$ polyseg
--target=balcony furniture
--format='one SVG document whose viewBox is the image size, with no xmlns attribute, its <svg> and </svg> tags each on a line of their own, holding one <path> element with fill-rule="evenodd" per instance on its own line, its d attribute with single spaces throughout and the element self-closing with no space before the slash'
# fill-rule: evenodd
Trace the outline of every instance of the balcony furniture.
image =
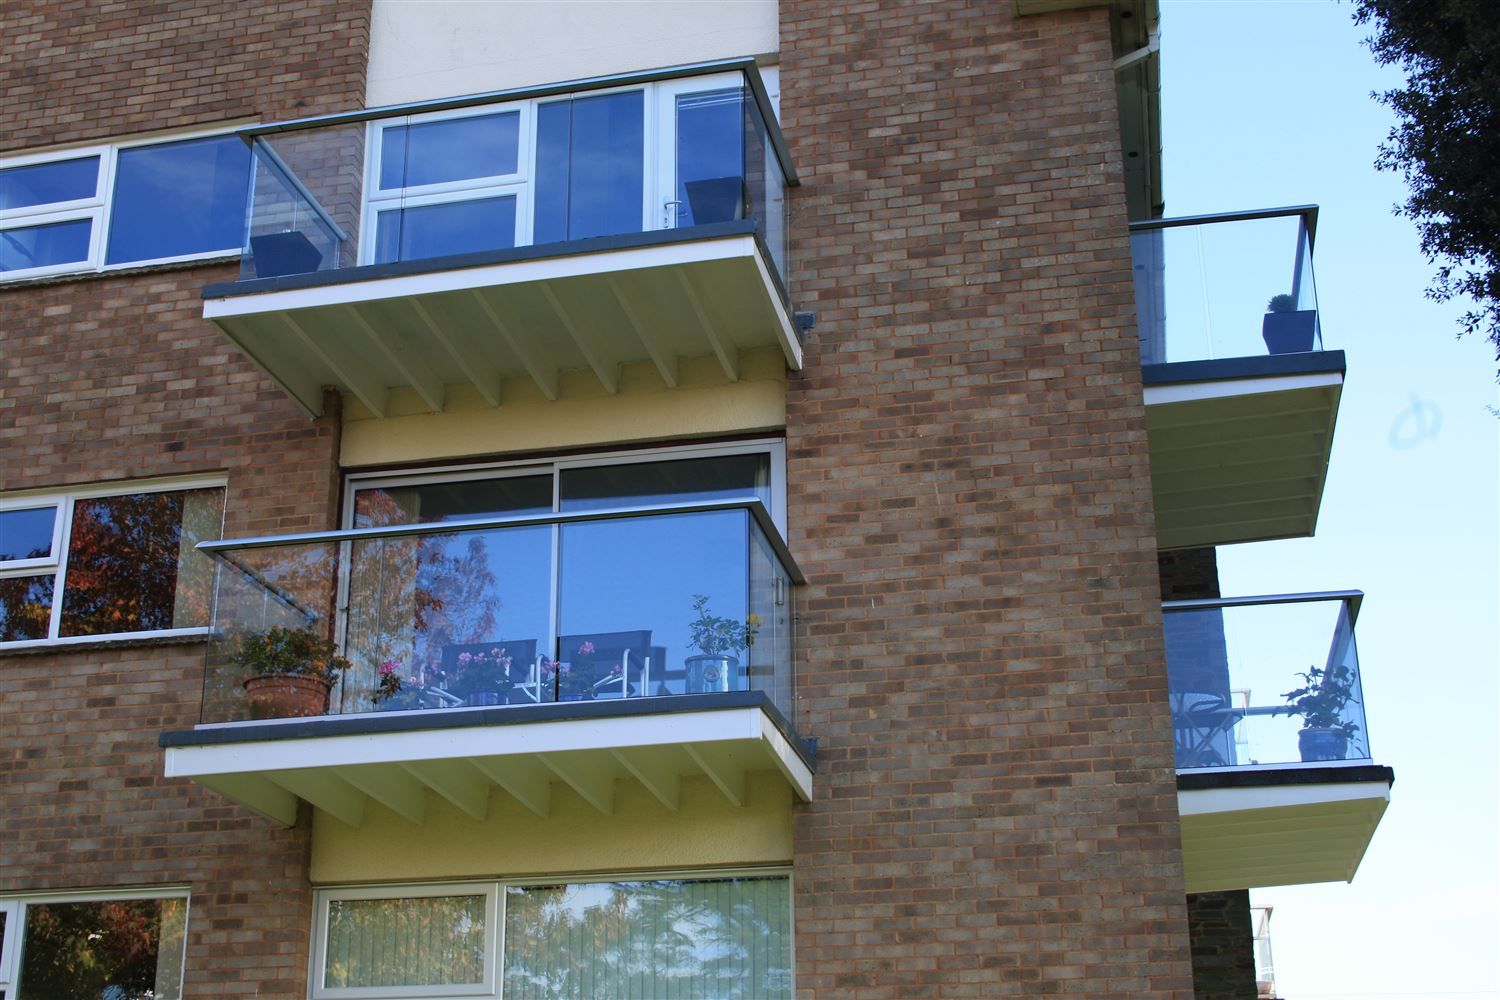
<svg viewBox="0 0 1500 1000">
<path fill-rule="evenodd" d="M 491 657 L 500 649 L 512 660 L 502 679 L 510 685 L 503 690 L 496 690 L 497 697 L 492 704 L 535 703 L 541 700 L 536 639 L 520 640 L 497 640 L 488 642 L 444 645 L 440 666 L 445 676 L 451 678 L 460 665 L 460 655 L 467 653 L 471 655 Z M 469 704 L 480 704 L 470 699 Z"/>
<path fill-rule="evenodd" d="M 738 176 L 687 181 L 683 182 L 695 226 L 743 219 L 748 198 L 748 193 L 743 178 Z"/>
<path fill-rule="evenodd" d="M 251 252 L 256 278 L 278 277 L 286 275 L 308 273 L 317 270 L 324 256 L 301 231 L 286 231 L 250 237 Z"/>
<path fill-rule="evenodd" d="M 1221 767 L 1233 764 L 1232 737 L 1233 728 L 1245 714 L 1233 708 L 1227 696 L 1200 692 L 1181 692 L 1170 695 L 1177 766 L 1181 768 L 1204 767 Z"/>
<path fill-rule="evenodd" d="M 559 641 L 560 657 L 570 658 L 575 672 L 587 664 L 592 676 L 590 687 L 592 698 L 638 697 L 649 693 L 652 667 L 651 629 L 565 636 Z M 585 643 L 592 644 L 593 651 L 586 654 L 577 652 Z"/>
</svg>

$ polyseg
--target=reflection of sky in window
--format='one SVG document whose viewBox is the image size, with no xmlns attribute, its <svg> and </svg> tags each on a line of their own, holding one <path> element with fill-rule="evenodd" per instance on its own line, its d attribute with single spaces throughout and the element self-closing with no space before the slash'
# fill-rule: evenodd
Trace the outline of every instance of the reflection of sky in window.
<svg viewBox="0 0 1500 1000">
<path fill-rule="evenodd" d="M 512 111 L 417 124 L 385 127 L 381 133 L 381 165 L 380 188 L 386 190 L 462 180 L 515 174 L 518 168 L 519 112 Z"/>
<path fill-rule="evenodd" d="M 96 194 L 99 169 L 99 157 L 88 157 L 0 169 L 0 210 L 46 205 L 53 203 L 93 198 Z"/>
<path fill-rule="evenodd" d="M 741 89 L 734 89 L 679 97 L 677 101 L 677 198 L 683 200 L 681 220 L 683 226 L 723 221 L 733 217 L 697 219 L 692 211 L 692 201 L 685 186 L 687 182 L 744 177 L 743 139 L 744 117 L 741 108 Z"/>
<path fill-rule="evenodd" d="M 640 90 L 542 104 L 538 109 L 536 199 L 534 241 L 539 243 L 640 231 L 644 176 L 644 94 Z"/>
<path fill-rule="evenodd" d="M 0 561 L 45 557 L 50 553 L 56 513 L 56 507 L 43 507 L 0 511 Z"/>
<path fill-rule="evenodd" d="M 116 263 L 239 248 L 243 241 L 245 191 L 249 175 L 250 149 L 235 135 L 211 138 L 125 149 L 119 153 L 114 182 L 107 263 Z"/>
</svg>

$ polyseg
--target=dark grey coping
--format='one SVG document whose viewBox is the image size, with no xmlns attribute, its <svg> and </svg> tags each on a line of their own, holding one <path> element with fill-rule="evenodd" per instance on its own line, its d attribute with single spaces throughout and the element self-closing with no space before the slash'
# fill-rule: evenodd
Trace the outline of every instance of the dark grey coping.
<svg viewBox="0 0 1500 1000">
<path fill-rule="evenodd" d="M 396 714 L 373 712 L 296 721 L 203 727 L 161 733 L 157 741 L 162 748 L 237 744 L 280 740 L 438 730 L 546 722 L 646 716 L 752 708 L 762 709 L 810 769 L 815 768 L 816 741 L 798 740 L 788 720 L 763 691 L 730 692 L 464 709 L 418 711 Z"/>
<path fill-rule="evenodd" d="M 1345 356 L 1343 350 L 1333 350 L 1210 360 L 1142 364 L 1142 382 L 1149 386 L 1308 374 L 1346 374 Z"/>
<path fill-rule="evenodd" d="M 1247 770 L 1208 768 L 1180 773 L 1177 777 L 1178 789 L 1184 791 L 1230 788 L 1282 787 L 1287 786 L 1353 783 L 1382 783 L 1390 787 L 1394 782 L 1394 770 L 1387 766 L 1370 764 L 1316 767 L 1294 767 Z"/>
<path fill-rule="evenodd" d="M 785 284 L 757 228 L 757 220 L 747 219 L 682 228 L 613 235 L 535 245 L 380 264 L 362 265 L 297 274 L 208 284 L 201 290 L 203 299 L 223 298 L 279 291 L 295 290 L 501 264 L 578 256 L 613 251 L 687 243 L 750 235 L 755 237 L 784 306 L 791 311 Z"/>
</svg>

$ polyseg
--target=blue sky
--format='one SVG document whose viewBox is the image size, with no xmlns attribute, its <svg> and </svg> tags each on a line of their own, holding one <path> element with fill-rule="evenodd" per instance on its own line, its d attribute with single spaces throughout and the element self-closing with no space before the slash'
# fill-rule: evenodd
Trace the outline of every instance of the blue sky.
<svg viewBox="0 0 1500 1000">
<path fill-rule="evenodd" d="M 1482 339 L 1455 339 L 1460 304 L 1436 305 L 1423 296 L 1432 269 L 1419 253 L 1413 225 L 1390 211 L 1406 192 L 1399 176 L 1373 170 L 1376 148 L 1392 124 L 1391 113 L 1368 95 L 1401 83 L 1399 72 L 1375 66 L 1348 4 L 1322 0 L 1161 0 L 1165 209 L 1170 216 L 1309 203 L 1321 205 L 1315 263 L 1325 346 L 1347 351 L 1348 372 L 1316 538 L 1221 548 L 1221 579 L 1226 596 L 1354 588 L 1367 592 L 1357 631 L 1373 757 L 1397 771 L 1391 804 L 1353 883 L 1258 890 L 1253 902 L 1274 905 L 1273 938 L 1279 991 L 1298 1000 L 1472 1000 L 1500 998 L 1500 850 L 1497 845 L 1500 768 L 1497 610 L 1500 606 L 1500 420 L 1488 410 L 1498 402 L 1494 353 Z"/>
</svg>

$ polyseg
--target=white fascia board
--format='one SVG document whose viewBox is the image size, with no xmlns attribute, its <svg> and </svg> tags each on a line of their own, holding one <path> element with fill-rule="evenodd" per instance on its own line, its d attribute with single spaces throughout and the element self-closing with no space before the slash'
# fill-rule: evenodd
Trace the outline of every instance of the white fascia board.
<svg viewBox="0 0 1500 1000">
<path fill-rule="evenodd" d="M 745 741 L 765 742 L 767 732 L 781 736 L 760 708 L 744 708 L 701 712 L 646 714 L 600 719 L 580 719 L 306 738 L 267 739 L 247 742 L 166 748 L 166 777 L 195 777 L 380 763 L 402 763 L 574 751 L 604 751 L 623 748 Z"/>
<path fill-rule="evenodd" d="M 1241 378 L 1145 387 L 1145 402 L 1147 406 L 1220 399 L 1251 395 L 1256 395 L 1341 386 L 1344 380 L 1342 373 L 1329 372 L 1259 378 Z"/>
<path fill-rule="evenodd" d="M 760 717 L 760 736 L 779 768 L 804 802 L 812 801 L 812 772 L 800 755 L 796 753 L 785 736 L 764 713 L 758 713 Z"/>
<path fill-rule="evenodd" d="M 1329 784 L 1315 784 L 1238 788 L 1225 788 L 1179 791 L 1179 812 L 1182 817 L 1214 815 L 1244 811 L 1291 808 L 1368 800 L 1389 803 L 1389 786 L 1382 781 Z"/>
<path fill-rule="evenodd" d="M 481 266 L 442 269 L 418 274 L 342 282 L 312 287 L 206 299 L 203 307 L 205 320 L 435 294 L 515 284 L 744 258 L 759 259 L 753 235 L 742 236 L 515 261 Z M 774 295 L 774 286 L 768 285 L 768 293 Z"/>
</svg>

